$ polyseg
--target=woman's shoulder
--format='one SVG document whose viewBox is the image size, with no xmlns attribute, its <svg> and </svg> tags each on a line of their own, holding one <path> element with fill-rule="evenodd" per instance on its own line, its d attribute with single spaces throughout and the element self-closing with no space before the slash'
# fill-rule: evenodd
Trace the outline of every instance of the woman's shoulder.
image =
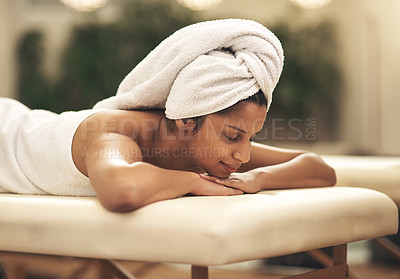
<svg viewBox="0 0 400 279">
<path fill-rule="evenodd" d="M 132 133 L 131 129 L 141 129 L 145 127 L 148 129 L 157 127 L 161 121 L 165 116 L 164 110 L 112 110 L 108 109 L 106 110 L 101 110 L 97 112 L 85 120 L 82 124 L 90 129 L 94 129 L 95 127 L 98 131 L 109 132 L 116 132 L 125 134 L 128 133 Z"/>
<path fill-rule="evenodd" d="M 127 110 L 108 109 L 104 110 L 100 110 L 94 114 L 89 118 L 94 119 L 103 122 L 111 123 L 116 122 L 141 122 L 146 121 L 150 122 L 154 121 L 158 121 L 164 118 L 165 116 L 164 110 Z"/>
</svg>

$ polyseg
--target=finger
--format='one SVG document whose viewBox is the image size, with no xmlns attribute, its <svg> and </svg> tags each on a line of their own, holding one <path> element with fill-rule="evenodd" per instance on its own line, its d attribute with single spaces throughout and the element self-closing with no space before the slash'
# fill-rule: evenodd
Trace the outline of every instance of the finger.
<svg viewBox="0 0 400 279">
<path fill-rule="evenodd" d="M 230 179 L 222 180 L 218 179 L 214 182 L 216 183 L 223 186 L 238 190 L 243 191 L 241 192 L 246 192 L 245 189 L 245 185 L 242 183 L 238 183 L 242 181 L 238 180 L 236 180 Z"/>
<path fill-rule="evenodd" d="M 224 187 L 228 195 L 240 195 L 244 193 L 243 191 L 237 189 L 226 187 Z"/>
<path fill-rule="evenodd" d="M 205 179 L 209 181 L 215 182 L 217 179 L 216 177 L 210 176 L 206 174 L 200 174 L 199 176 L 204 179 Z"/>
<path fill-rule="evenodd" d="M 209 190 L 213 192 L 211 195 L 225 195 L 223 196 L 230 195 L 238 195 L 243 194 L 243 191 L 236 189 L 217 184 L 211 184 Z"/>
<path fill-rule="evenodd" d="M 228 179 L 215 179 L 214 182 L 219 184 L 222 185 L 228 186 L 230 187 L 236 183 L 234 182 L 238 182 L 236 180 Z"/>
</svg>

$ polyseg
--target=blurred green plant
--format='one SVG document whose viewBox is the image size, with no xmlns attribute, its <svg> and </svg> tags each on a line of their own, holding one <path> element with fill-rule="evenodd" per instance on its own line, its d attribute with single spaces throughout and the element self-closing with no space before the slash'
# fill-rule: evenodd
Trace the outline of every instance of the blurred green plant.
<svg viewBox="0 0 400 279">
<path fill-rule="evenodd" d="M 286 22 L 281 22 L 271 27 L 271 29 L 281 41 L 285 54 L 285 63 L 282 75 L 273 95 L 273 101 L 268 118 L 282 118 L 288 120 L 298 118 L 303 120 L 307 118 L 315 118 L 319 128 L 319 138 L 335 138 L 337 127 L 338 109 L 340 93 L 342 86 L 342 81 L 338 59 L 338 47 L 334 24 L 328 21 L 323 21 L 318 24 L 295 27 Z"/>
<path fill-rule="evenodd" d="M 135 0 L 135 1 L 122 1 L 121 16 L 116 22 L 109 24 L 104 24 L 93 22 L 75 28 L 63 55 L 61 65 L 61 74 L 59 80 L 53 84 L 45 77 L 41 68 L 43 55 L 42 36 L 39 32 L 30 32 L 21 39 L 18 56 L 20 61 L 19 66 L 19 94 L 20 100 L 32 108 L 43 108 L 57 112 L 90 108 L 100 100 L 115 94 L 118 86 L 124 76 L 156 46 L 164 39 L 175 31 L 194 22 L 193 15 L 190 11 L 180 6 L 173 1 L 157 1 Z M 93 14 L 91 20 L 96 17 Z"/>
<path fill-rule="evenodd" d="M 44 53 L 42 44 L 43 36 L 40 32 L 33 31 L 28 33 L 21 38 L 17 47 L 17 60 L 19 71 L 18 82 L 19 100 L 30 107 L 39 108 L 51 108 L 59 101 L 54 99 L 54 86 L 45 76 L 43 69 L 43 57 Z"/>
</svg>

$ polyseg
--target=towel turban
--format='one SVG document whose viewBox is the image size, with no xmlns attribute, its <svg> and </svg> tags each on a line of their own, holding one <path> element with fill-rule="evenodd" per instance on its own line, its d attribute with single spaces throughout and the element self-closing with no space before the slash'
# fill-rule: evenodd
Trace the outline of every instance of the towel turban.
<svg viewBox="0 0 400 279">
<path fill-rule="evenodd" d="M 262 90 L 267 98 L 267 109 L 270 105 L 272 100 L 272 93 L 280 77 L 283 66 L 283 50 L 279 40 L 272 32 L 262 25 L 251 20 L 235 19 L 208 21 L 190 25 L 177 31 L 163 41 L 126 76 L 119 87 L 116 96 L 103 100 L 96 104 L 94 108 L 125 109 L 146 109 L 165 108 L 166 117 L 170 119 L 188 118 L 205 115 L 216 112 L 231 106 L 240 101 L 249 97 Z"/>
</svg>

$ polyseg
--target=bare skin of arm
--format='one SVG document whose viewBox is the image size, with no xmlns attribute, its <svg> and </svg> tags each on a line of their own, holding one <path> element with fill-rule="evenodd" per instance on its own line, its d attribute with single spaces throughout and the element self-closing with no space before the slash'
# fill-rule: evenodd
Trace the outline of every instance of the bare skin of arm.
<svg viewBox="0 0 400 279">
<path fill-rule="evenodd" d="M 112 211 L 122 212 L 134 210 L 152 202 L 174 198 L 190 193 L 196 195 L 228 195 L 243 194 L 241 190 L 234 189 L 203 179 L 194 172 L 164 169 L 142 161 L 141 149 L 137 141 L 131 137 L 139 133 L 132 127 L 126 127 L 122 129 L 117 124 L 130 116 L 128 112 L 104 111 L 95 114 L 87 119 L 80 125 L 75 134 L 72 146 L 72 153 L 74 162 L 78 169 L 89 178 L 99 200 L 104 207 Z"/>
<path fill-rule="evenodd" d="M 185 164 L 179 166 L 171 167 L 172 161 L 151 161 L 145 160 L 142 151 L 142 147 L 154 147 L 154 142 L 152 138 L 157 133 L 151 132 L 151 128 L 138 125 L 125 125 L 130 119 L 137 123 L 145 123 L 154 119 L 154 113 L 148 112 L 104 111 L 95 114 L 84 121 L 77 130 L 72 145 L 73 160 L 78 169 L 89 178 L 99 200 L 108 210 L 121 212 L 133 210 L 154 202 L 178 197 L 186 194 L 201 195 L 235 195 L 245 193 L 254 193 L 264 189 L 274 189 L 308 187 L 317 187 L 334 185 L 336 181 L 334 170 L 322 161 L 320 157 L 313 153 L 296 150 L 281 149 L 249 142 L 250 133 L 242 136 L 240 141 L 234 144 L 233 150 L 238 150 L 245 153 L 247 149 L 251 153 L 242 157 L 245 161 L 249 157 L 248 161 L 242 163 L 241 167 L 227 178 L 223 179 L 206 175 L 199 175 L 193 172 L 185 170 Z M 230 148 L 232 144 L 224 145 L 223 137 L 214 139 L 221 146 Z M 143 131 L 151 133 L 145 135 Z"/>
<path fill-rule="evenodd" d="M 252 143 L 251 150 L 251 158 L 249 162 L 241 166 L 237 173 L 233 173 L 228 179 L 220 179 L 213 177 L 206 177 L 211 181 L 227 186 L 239 189 L 248 193 L 254 193 L 261 190 L 272 189 L 331 186 L 336 184 L 336 176 L 334 170 L 329 166 L 317 155 L 313 153 L 299 150 L 291 150 L 272 147 L 256 143 Z"/>
</svg>

